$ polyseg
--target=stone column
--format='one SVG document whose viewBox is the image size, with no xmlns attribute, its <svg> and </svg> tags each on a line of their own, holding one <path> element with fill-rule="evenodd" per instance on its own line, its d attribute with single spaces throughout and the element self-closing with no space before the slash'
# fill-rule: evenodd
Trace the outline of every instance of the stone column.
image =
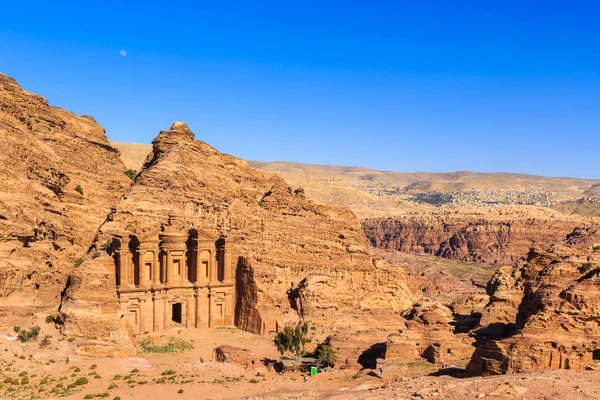
<svg viewBox="0 0 600 400">
<path fill-rule="evenodd" d="M 213 319 L 214 307 L 213 303 L 214 297 L 213 297 L 211 292 L 209 290 L 208 295 L 208 328 L 213 327 Z"/>
<path fill-rule="evenodd" d="M 194 301 L 195 299 L 195 328 L 200 328 L 201 322 L 200 305 L 200 289 L 196 289 L 195 296 Z"/>
<path fill-rule="evenodd" d="M 213 283 L 218 281 L 218 271 L 219 255 L 218 257 L 219 252 L 215 253 L 217 254 L 212 254 L 209 260 L 209 283 Z"/>
<path fill-rule="evenodd" d="M 153 298 L 153 331 L 156 332 L 160 331 L 161 324 L 160 323 L 160 314 L 161 306 L 160 299 L 156 294 Z"/>
<path fill-rule="evenodd" d="M 164 322 L 163 325 L 163 329 L 166 330 L 170 328 L 171 314 L 171 310 L 168 309 L 170 305 L 166 298 L 163 300 L 164 314 L 163 318 Z"/>
<path fill-rule="evenodd" d="M 168 286 L 172 285 L 172 257 L 169 250 L 168 252 L 167 250 L 166 259 L 165 271 L 166 275 L 165 277 L 166 285 Z"/>
<path fill-rule="evenodd" d="M 180 285 L 182 285 L 188 282 L 188 271 L 187 260 L 185 256 L 180 260 L 180 266 L 181 270 L 180 271 Z"/>
<path fill-rule="evenodd" d="M 127 288 L 130 284 L 130 276 L 129 274 L 131 261 L 130 257 L 129 244 L 129 238 L 122 238 L 120 241 L 120 283 L 122 288 Z"/>
<path fill-rule="evenodd" d="M 145 278 L 146 278 L 146 270 L 147 268 L 145 260 L 145 256 L 147 252 L 146 250 L 140 250 L 138 253 L 138 266 L 139 264 L 138 272 L 138 276 L 139 286 L 142 287 L 147 287 L 148 283 Z"/>
<path fill-rule="evenodd" d="M 154 250 L 153 256 L 152 275 L 152 285 L 156 287 L 160 285 L 160 265 L 159 261 L 158 252 L 157 250 Z"/>
<path fill-rule="evenodd" d="M 224 263 L 223 270 L 223 277 L 225 282 L 227 282 L 231 281 L 231 269 L 232 255 L 231 246 L 227 243 L 226 243 L 223 249 L 223 265 Z"/>
</svg>

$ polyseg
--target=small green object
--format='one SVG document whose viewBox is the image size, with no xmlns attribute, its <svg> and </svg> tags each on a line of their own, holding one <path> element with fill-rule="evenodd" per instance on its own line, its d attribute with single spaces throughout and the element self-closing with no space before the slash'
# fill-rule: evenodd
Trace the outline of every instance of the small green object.
<svg viewBox="0 0 600 400">
<path fill-rule="evenodd" d="M 310 375 L 313 376 L 315 376 L 317 373 L 317 367 L 313 366 L 312 366 L 310 371 Z"/>
</svg>

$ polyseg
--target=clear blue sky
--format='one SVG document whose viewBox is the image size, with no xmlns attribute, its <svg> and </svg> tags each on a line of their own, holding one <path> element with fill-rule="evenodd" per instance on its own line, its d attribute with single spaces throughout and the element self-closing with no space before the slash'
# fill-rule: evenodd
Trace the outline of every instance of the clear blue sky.
<svg viewBox="0 0 600 400">
<path fill-rule="evenodd" d="M 17 1 L 3 2 L 0 26 L 0 71 L 18 80 L 25 89 L 44 95 L 52 104 L 93 116 L 106 128 L 110 140 L 148 143 L 175 120 L 185 120 L 198 138 L 220 150 L 247 159 L 267 161 L 279 160 L 340 165 L 359 165 L 378 169 L 402 171 L 451 171 L 458 170 L 523 172 L 546 175 L 600 178 L 600 5 L 594 2 L 558 1 L 261 1 L 217 2 L 183 1 Z"/>
</svg>

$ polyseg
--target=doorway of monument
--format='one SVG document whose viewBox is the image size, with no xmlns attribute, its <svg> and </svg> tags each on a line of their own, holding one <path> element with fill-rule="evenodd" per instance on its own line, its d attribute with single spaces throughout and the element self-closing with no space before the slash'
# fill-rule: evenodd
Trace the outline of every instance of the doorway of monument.
<svg viewBox="0 0 600 400">
<path fill-rule="evenodd" d="M 173 303 L 172 306 L 172 321 L 176 323 L 182 323 L 182 303 Z"/>
</svg>

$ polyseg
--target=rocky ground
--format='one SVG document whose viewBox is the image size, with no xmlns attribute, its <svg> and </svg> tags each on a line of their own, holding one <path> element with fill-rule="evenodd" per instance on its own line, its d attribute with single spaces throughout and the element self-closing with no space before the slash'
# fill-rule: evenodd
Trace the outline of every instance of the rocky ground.
<svg viewBox="0 0 600 400">
<path fill-rule="evenodd" d="M 38 342 L 22 343 L 17 340 L 14 331 L 4 331 L 0 337 L 0 376 L 3 382 L 0 391 L 1 398 L 28 399 L 81 399 L 88 398 L 127 399 L 159 398 L 178 399 L 296 399 L 301 398 L 324 399 L 467 399 L 473 398 L 574 399 L 600 399 L 600 373 L 596 371 L 575 371 L 563 370 L 501 376 L 462 378 L 443 374 L 452 371 L 452 366 L 443 369 L 422 361 L 394 361 L 381 364 L 383 372 L 366 370 L 361 372 L 358 368 L 336 369 L 305 379 L 302 373 L 279 374 L 262 366 L 253 367 L 230 363 L 219 363 L 213 360 L 213 348 L 222 344 L 251 348 L 258 358 L 275 358 L 278 354 L 268 338 L 235 330 L 220 329 L 210 330 L 174 330 L 159 335 L 143 335 L 137 338 L 138 342 L 151 337 L 159 345 L 167 339 L 176 343 L 185 342 L 195 347 L 170 354 L 141 352 L 137 357 L 115 358 L 90 358 L 71 355 L 83 338 L 63 338 L 53 335 L 48 345 L 41 348 Z M 42 332 L 52 334 L 52 327 L 44 327 Z"/>
</svg>

